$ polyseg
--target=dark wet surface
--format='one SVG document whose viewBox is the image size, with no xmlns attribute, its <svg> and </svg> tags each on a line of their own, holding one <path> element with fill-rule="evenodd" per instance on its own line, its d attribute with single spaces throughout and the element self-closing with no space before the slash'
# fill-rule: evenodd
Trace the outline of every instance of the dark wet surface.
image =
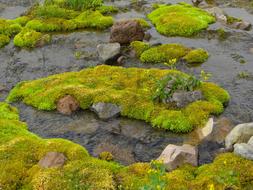
<svg viewBox="0 0 253 190">
<path fill-rule="evenodd" d="M 180 145 L 184 143 L 196 144 L 198 140 L 194 134 L 186 135 L 177 135 L 151 128 L 149 124 L 139 121 L 123 118 L 114 119 L 107 122 L 101 121 L 92 113 L 88 111 L 81 111 L 70 117 L 61 115 L 54 112 L 43 112 L 35 110 L 22 104 L 18 104 L 21 114 L 21 119 L 27 122 L 31 131 L 43 137 L 48 138 L 56 137 L 69 139 L 86 147 L 92 155 L 97 156 L 98 153 L 104 150 L 112 151 L 121 163 L 127 164 L 138 161 L 149 161 L 156 158 L 166 146 L 171 143 Z M 193 38 L 185 38 L 177 37 L 169 38 L 161 35 L 152 27 L 149 31 L 152 36 L 150 43 L 181 43 L 189 47 L 202 48 L 206 49 L 210 55 L 209 61 L 197 67 L 189 67 L 183 63 L 178 64 L 178 69 L 199 77 L 201 70 L 212 74 L 210 81 L 214 82 L 228 90 L 231 96 L 231 101 L 222 116 L 229 118 L 234 124 L 249 122 L 253 120 L 253 77 L 246 79 L 242 79 L 238 78 L 238 74 L 242 72 L 247 72 L 253 75 L 253 53 L 249 51 L 253 46 L 253 31 L 249 31 L 233 30 L 220 24 L 215 24 L 209 27 L 209 31 L 203 33 Z M 13 43 L 0 50 L 0 100 L 4 100 L 9 90 L 18 82 L 25 80 L 30 80 L 58 73 L 69 71 L 77 71 L 84 68 L 100 64 L 97 57 L 96 50 L 97 45 L 104 42 L 108 42 L 109 38 L 109 30 L 101 32 L 91 31 L 79 31 L 74 33 L 53 35 L 53 40 L 51 44 L 41 48 L 37 48 L 33 50 L 23 50 L 13 47 Z M 123 0 L 109 3 L 123 8 L 128 8 L 128 10 L 115 15 L 116 19 L 141 17 L 146 18 L 144 12 L 148 11 L 155 0 L 149 1 L 141 7 L 135 6 L 128 1 Z M 0 0 L 0 16 L 7 18 L 13 18 L 22 13 L 33 2 L 29 0 L 23 1 L 8 1 Z M 236 8 L 221 1 L 217 1 L 229 15 L 242 18 L 247 21 L 253 23 L 253 15 L 242 8 Z M 203 142 L 200 147 L 201 159 L 201 163 L 211 161 L 211 154 L 223 145 L 212 142 Z M 149 67 L 168 68 L 164 65 L 143 65 L 137 60 L 129 57 L 127 61 L 123 66 L 128 67 Z M 215 30 L 219 28 L 224 28 L 228 33 L 228 37 L 224 40 L 220 40 Z M 163 1 L 166 3 L 181 2 L 179 1 Z M 240 63 L 242 59 L 246 62 L 244 64 Z M 75 56 L 78 54 L 82 55 L 79 57 Z"/>
</svg>

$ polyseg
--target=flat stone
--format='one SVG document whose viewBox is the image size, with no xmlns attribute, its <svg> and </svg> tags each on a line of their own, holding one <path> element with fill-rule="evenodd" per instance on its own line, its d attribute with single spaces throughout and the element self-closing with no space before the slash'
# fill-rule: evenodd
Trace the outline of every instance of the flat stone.
<svg viewBox="0 0 253 190">
<path fill-rule="evenodd" d="M 206 123 L 205 127 L 201 128 L 198 129 L 199 138 L 201 139 L 205 139 L 207 137 L 213 132 L 213 128 L 214 124 L 213 118 L 209 118 L 208 122 Z"/>
<path fill-rule="evenodd" d="M 104 103 L 100 102 L 100 103 L 93 104 L 91 108 L 90 109 L 96 113 L 100 119 L 105 120 L 119 116 L 121 111 L 120 107 L 114 104 L 108 103 Z"/>
<path fill-rule="evenodd" d="M 239 144 L 235 144 L 234 147 L 234 153 L 244 158 L 251 160 L 253 160 L 253 146 L 250 145 L 245 143 L 241 143 Z"/>
<path fill-rule="evenodd" d="M 182 146 L 178 146 L 171 144 L 169 145 L 168 145 L 159 157 L 158 160 L 160 160 L 164 163 L 167 170 L 170 171 L 171 171 L 182 165 L 187 163 L 193 165 L 193 166 L 197 166 L 198 164 L 198 155 L 196 147 L 195 147 L 191 145 L 185 144 Z"/>
<path fill-rule="evenodd" d="M 64 165 L 67 160 L 67 159 L 63 153 L 55 152 L 49 152 L 39 161 L 38 165 L 43 168 L 61 167 Z"/>
<path fill-rule="evenodd" d="M 197 90 L 193 91 L 179 91 L 174 93 L 171 98 L 166 99 L 166 103 L 175 103 L 175 105 L 179 108 L 183 108 L 187 106 L 189 104 L 196 101 L 203 99 L 202 92 L 200 90 Z"/>
<path fill-rule="evenodd" d="M 243 143 L 247 143 L 249 140 L 253 135 L 253 123 L 244 123 L 246 124 L 241 124 L 236 126 L 227 136 L 225 140 L 225 145 L 227 149 L 232 149 L 234 144 Z"/>
<path fill-rule="evenodd" d="M 105 62 L 115 59 L 120 53 L 120 47 L 121 47 L 119 43 L 108 43 L 106 44 L 99 44 L 97 47 L 97 51 L 100 59 Z"/>
</svg>

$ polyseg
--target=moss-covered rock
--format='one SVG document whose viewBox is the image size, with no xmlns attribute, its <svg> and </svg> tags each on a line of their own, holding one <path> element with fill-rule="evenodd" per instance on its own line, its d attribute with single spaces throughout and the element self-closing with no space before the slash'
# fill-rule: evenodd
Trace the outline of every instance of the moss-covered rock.
<svg viewBox="0 0 253 190">
<path fill-rule="evenodd" d="M 197 33 L 203 29 L 207 28 L 209 24 L 215 22 L 215 18 L 205 11 L 185 3 L 179 3 L 181 4 L 169 5 L 160 5 L 159 8 L 158 8 L 148 15 L 148 17 L 156 27 L 157 31 L 162 34 L 168 36 L 192 36 L 192 35 Z"/>
<path fill-rule="evenodd" d="M 39 32 L 37 32 L 33 30 L 28 28 L 24 28 L 21 32 L 14 37 L 14 45 L 20 47 L 34 48 L 35 47 L 40 45 L 41 44 L 45 44 L 49 42 L 51 38 L 50 37 L 48 34 L 43 34 Z"/>
<path fill-rule="evenodd" d="M 153 47 L 143 52 L 140 57 L 141 62 L 146 63 L 154 63 L 152 64 L 159 63 L 170 63 L 172 59 L 173 60 L 176 60 L 176 62 L 181 58 L 185 56 L 191 49 L 184 46 L 180 44 L 165 44 L 159 46 Z"/>
<path fill-rule="evenodd" d="M 197 124 L 203 124 L 207 119 L 210 114 L 220 114 L 223 110 L 223 104 L 229 100 L 229 95 L 225 90 L 212 83 L 202 83 L 198 88 L 203 92 L 204 98 L 203 103 L 196 106 L 189 105 L 181 109 L 170 107 L 158 102 L 153 99 L 158 87 L 160 87 L 159 81 L 166 76 L 175 76 L 182 77 L 187 79 L 189 76 L 181 72 L 174 70 L 142 69 L 138 68 L 128 68 L 105 66 L 97 66 L 99 67 L 90 68 L 77 72 L 72 72 L 60 74 L 32 81 L 22 82 L 13 89 L 8 97 L 8 101 L 14 101 L 21 100 L 25 103 L 33 106 L 41 110 L 56 110 L 56 105 L 58 100 L 67 95 L 73 96 L 79 103 L 82 109 L 88 109 L 92 104 L 100 102 L 111 103 L 121 106 L 122 110 L 121 115 L 150 122 L 156 127 L 162 128 L 176 132 L 188 132 L 198 126 L 195 121 L 199 121 Z M 189 114 L 190 113 L 201 111 L 202 115 Z M 209 105 L 212 107 L 207 109 L 205 105 Z"/>
<path fill-rule="evenodd" d="M 149 47 L 151 47 L 149 43 L 147 43 L 140 41 L 133 41 L 130 45 L 130 47 L 134 50 L 136 57 L 140 57 L 143 52 L 149 49 L 151 48 Z"/>
<path fill-rule="evenodd" d="M 0 35 L 0 48 L 4 47 L 6 45 L 10 42 L 10 40 L 9 36 L 1 34 Z"/>
<path fill-rule="evenodd" d="M 196 49 L 191 51 L 185 56 L 183 58 L 186 62 L 190 64 L 199 63 L 203 63 L 208 60 L 209 55 L 207 51 L 203 49 L 199 48 L 200 49 Z"/>
</svg>

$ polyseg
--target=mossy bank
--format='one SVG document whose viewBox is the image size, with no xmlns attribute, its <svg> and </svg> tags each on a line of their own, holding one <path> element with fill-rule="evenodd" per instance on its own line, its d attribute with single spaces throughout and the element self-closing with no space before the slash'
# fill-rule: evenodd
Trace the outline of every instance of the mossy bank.
<svg viewBox="0 0 253 190">
<path fill-rule="evenodd" d="M 56 110 L 57 101 L 67 95 L 73 96 L 79 103 L 82 109 L 88 109 L 92 104 L 100 102 L 116 104 L 122 108 L 121 115 L 131 118 L 143 120 L 151 123 L 155 127 L 161 128 L 175 132 L 189 132 L 195 127 L 203 126 L 211 114 L 218 114 L 222 113 L 224 109 L 223 104 L 229 101 L 229 95 L 225 90 L 213 83 L 200 82 L 196 89 L 201 90 L 204 96 L 203 100 L 194 102 L 181 109 L 169 106 L 154 100 L 154 97 L 157 93 L 162 79 L 167 76 L 177 77 L 179 79 L 185 81 L 192 78 L 188 75 L 179 71 L 173 70 L 146 69 L 134 68 L 126 68 L 102 65 L 92 68 L 88 68 L 78 72 L 69 72 L 48 77 L 32 81 L 25 81 L 18 84 L 10 93 L 8 97 L 8 102 L 21 101 L 27 104 L 35 107 L 41 110 Z"/>
<path fill-rule="evenodd" d="M 67 140 L 59 139 L 43 139 L 29 132 L 26 123 L 19 121 L 19 117 L 17 109 L 5 103 L 0 103 L 0 188 L 6 190 L 21 189 L 25 190 L 40 189 L 49 190 L 53 189 L 58 190 L 64 189 L 69 190 L 79 189 L 84 190 L 90 189 L 95 190 L 99 189 L 104 190 L 126 189 L 133 190 L 148 188 L 153 189 L 159 186 L 165 190 L 198 189 L 202 190 L 211 189 L 219 189 L 223 190 L 228 189 L 250 189 L 253 184 L 253 162 L 239 157 L 231 153 L 222 154 L 215 159 L 214 163 L 202 166 L 198 168 L 186 165 L 169 173 L 164 171 L 161 164 L 157 162 L 147 163 L 136 163 L 127 167 L 115 163 L 97 159 L 90 156 L 84 148 Z M 43 168 L 37 163 L 49 152 L 59 152 L 64 154 L 67 159 L 66 163 L 61 167 Z"/>
</svg>

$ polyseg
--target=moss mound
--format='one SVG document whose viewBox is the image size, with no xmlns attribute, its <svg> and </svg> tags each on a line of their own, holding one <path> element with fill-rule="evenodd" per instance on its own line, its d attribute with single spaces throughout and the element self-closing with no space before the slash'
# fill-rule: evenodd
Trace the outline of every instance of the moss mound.
<svg viewBox="0 0 253 190">
<path fill-rule="evenodd" d="M 10 40 L 10 38 L 6 35 L 0 34 L 0 48 L 4 47 L 5 45 L 9 44 Z"/>
<path fill-rule="evenodd" d="M 148 15 L 148 17 L 156 27 L 157 31 L 162 34 L 168 36 L 191 36 L 197 33 L 202 30 L 207 28 L 209 24 L 215 22 L 215 18 L 205 11 L 185 3 L 179 3 L 181 4 L 171 5 L 162 5 L 158 8 Z"/>
<path fill-rule="evenodd" d="M 154 64 L 161 63 L 165 63 L 170 65 L 174 64 L 180 60 L 181 59 L 185 60 L 186 62 L 190 64 L 195 63 L 201 63 L 206 62 L 209 56 L 207 51 L 203 49 L 199 48 L 200 49 L 191 49 L 184 46 L 180 44 L 165 44 L 153 47 L 151 47 L 148 43 L 137 41 L 133 41 L 130 46 L 135 52 L 137 57 L 140 58 L 141 62 L 146 63 L 150 63 Z"/>
<path fill-rule="evenodd" d="M 253 182 L 253 162 L 239 157 L 231 153 L 222 154 L 218 156 L 212 164 L 204 165 L 198 168 L 187 165 L 168 173 L 163 170 L 163 166 L 156 162 L 146 163 L 138 163 L 125 167 L 113 162 L 109 162 L 90 157 L 85 149 L 78 145 L 63 139 L 43 139 L 29 132 L 25 123 L 19 121 L 19 117 L 17 109 L 5 103 L 0 103 L 0 188 L 5 190 L 22 189 L 28 190 L 37 189 L 51 190 L 52 189 L 59 190 L 88 189 L 95 190 L 99 189 L 103 190 L 126 189 L 133 190 L 146 188 L 151 189 L 159 186 L 169 190 L 196 189 L 204 190 L 209 189 L 251 189 Z M 61 152 L 67 157 L 67 161 L 63 167 L 43 168 L 38 165 L 39 160 L 48 152 Z"/>
<path fill-rule="evenodd" d="M 207 60 L 209 56 L 208 52 L 203 49 L 199 48 L 201 49 L 196 49 L 191 51 L 185 56 L 182 58 L 187 61 L 186 62 L 190 64 L 199 63 L 204 63 L 206 60 L 207 62 Z"/>
<path fill-rule="evenodd" d="M 49 42 L 50 40 L 50 36 L 46 34 L 45 35 L 39 32 L 37 32 L 33 30 L 28 28 L 24 28 L 21 32 L 14 37 L 14 45 L 18 47 L 22 47 L 33 48 L 39 45 L 40 44 L 44 44 Z"/>
<path fill-rule="evenodd" d="M 66 95 L 70 95 L 76 98 L 82 109 L 88 109 L 94 103 L 102 102 L 109 103 L 113 103 L 121 106 L 122 110 L 121 115 L 150 122 L 156 127 L 162 128 L 176 132 L 188 132 L 198 125 L 192 121 L 199 121 L 202 125 L 210 114 L 220 114 L 223 110 L 223 104 L 229 100 L 229 96 L 226 91 L 214 84 L 210 83 L 203 83 L 198 87 L 203 93 L 205 100 L 199 102 L 195 102 L 182 109 L 176 109 L 158 102 L 153 99 L 160 84 L 161 79 L 168 75 L 173 76 L 177 76 L 186 80 L 189 76 L 181 72 L 174 70 L 142 69 L 138 68 L 128 68 L 105 66 L 99 66 L 86 69 L 79 72 L 72 72 L 60 74 L 32 81 L 21 82 L 12 90 L 8 97 L 8 101 L 16 101 L 21 100 L 25 103 L 41 110 L 52 110 L 56 109 L 56 105 L 58 100 Z M 190 114 L 192 112 L 196 112 L 203 113 L 198 115 Z"/>
</svg>

